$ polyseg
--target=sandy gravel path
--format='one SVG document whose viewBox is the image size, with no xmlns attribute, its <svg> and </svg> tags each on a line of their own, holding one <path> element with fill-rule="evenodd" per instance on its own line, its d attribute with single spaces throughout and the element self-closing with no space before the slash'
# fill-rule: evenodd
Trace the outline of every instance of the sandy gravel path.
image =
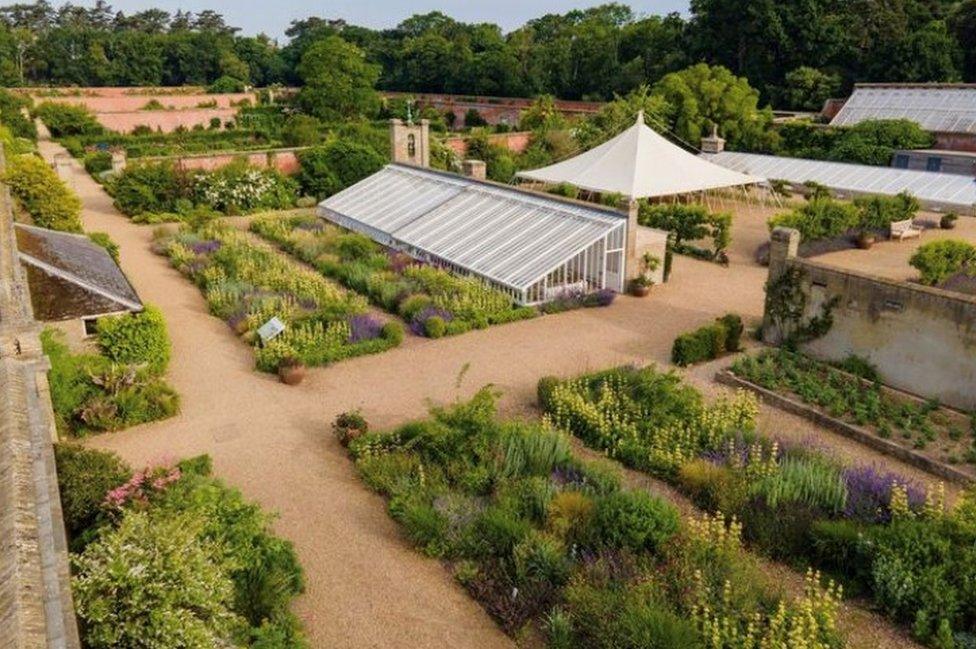
<svg viewBox="0 0 976 649">
<path fill-rule="evenodd" d="M 435 561 L 422 558 L 406 544 L 385 512 L 383 500 L 363 487 L 345 454 L 329 433 L 330 421 L 341 411 L 359 407 L 375 427 L 386 427 L 424 415 L 428 404 L 466 397 L 489 382 L 503 390 L 502 409 L 505 414 L 533 414 L 536 380 L 546 374 L 568 375 L 621 363 L 666 362 L 674 336 L 732 309 L 754 320 L 760 316 L 766 270 L 733 255 L 733 269 L 677 257 L 673 280 L 642 300 L 622 296 L 612 308 L 580 311 L 534 319 L 436 341 L 420 340 L 377 356 L 359 358 L 311 371 L 303 385 L 291 388 L 253 370 L 253 354 L 221 321 L 209 315 L 200 292 L 150 249 L 152 227 L 133 224 L 114 209 L 107 194 L 73 161 L 70 182 L 84 203 L 83 221 L 87 230 L 108 232 L 121 247 L 121 264 L 144 300 L 159 306 L 168 318 L 174 357 L 167 377 L 183 397 L 183 413 L 174 419 L 88 440 L 91 445 L 115 450 L 132 463 L 141 464 L 165 457 L 210 453 L 217 474 L 266 507 L 281 512 L 276 529 L 295 544 L 307 574 L 308 589 L 295 605 L 315 648 L 512 647 L 511 642 Z M 39 145 L 48 160 L 64 149 L 47 140 Z M 752 237 L 762 230 L 749 219 Z"/>
</svg>

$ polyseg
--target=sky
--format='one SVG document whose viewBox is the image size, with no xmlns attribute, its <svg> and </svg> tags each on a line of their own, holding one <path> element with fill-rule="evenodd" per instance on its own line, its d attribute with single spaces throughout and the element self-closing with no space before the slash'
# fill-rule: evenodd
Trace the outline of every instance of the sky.
<svg viewBox="0 0 976 649">
<path fill-rule="evenodd" d="M 601 0 L 415 0 L 411 2 L 404 0 L 260 0 L 107 0 L 117 10 L 132 13 L 151 7 L 156 7 L 172 12 L 180 9 L 194 12 L 209 8 L 223 14 L 229 24 L 242 28 L 242 33 L 250 35 L 262 32 L 284 41 L 284 31 L 292 20 L 314 15 L 326 18 L 344 18 L 347 22 L 375 28 L 393 27 L 409 15 L 437 10 L 464 22 L 494 22 L 507 31 L 522 25 L 529 19 L 549 13 L 559 13 L 601 4 Z M 687 12 L 688 0 L 634 0 L 628 3 L 638 14 L 668 13 L 674 11 Z M 73 4 L 92 5 L 94 0 L 75 0 Z M 55 6 L 61 5 L 61 0 L 52 0 Z"/>
</svg>

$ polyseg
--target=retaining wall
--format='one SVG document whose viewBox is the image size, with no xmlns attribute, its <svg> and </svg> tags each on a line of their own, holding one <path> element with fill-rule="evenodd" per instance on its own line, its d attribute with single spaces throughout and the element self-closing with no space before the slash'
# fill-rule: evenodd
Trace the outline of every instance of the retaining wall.
<svg viewBox="0 0 976 649">
<path fill-rule="evenodd" d="M 488 135 L 489 142 L 507 149 L 515 153 L 522 153 L 527 149 L 531 141 L 532 132 L 512 132 L 510 133 L 501 133 Z M 445 145 L 454 151 L 458 156 L 463 157 L 466 155 L 468 138 L 465 136 L 454 136 L 448 138 L 444 141 Z"/>
<path fill-rule="evenodd" d="M 184 170 L 205 170 L 210 171 L 218 169 L 240 159 L 246 159 L 249 164 L 260 167 L 273 167 L 286 174 L 291 175 L 301 170 L 297 154 L 305 148 L 295 148 L 246 151 L 194 154 L 189 154 L 181 156 L 173 156 L 134 158 L 130 163 L 171 161 Z"/>
</svg>

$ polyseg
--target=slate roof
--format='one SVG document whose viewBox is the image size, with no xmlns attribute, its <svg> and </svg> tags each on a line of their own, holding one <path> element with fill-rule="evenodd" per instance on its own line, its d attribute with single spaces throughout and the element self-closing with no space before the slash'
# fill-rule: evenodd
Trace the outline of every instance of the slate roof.
<svg viewBox="0 0 976 649">
<path fill-rule="evenodd" d="M 20 260 L 26 271 L 35 318 L 42 321 L 58 321 L 99 316 L 126 311 L 139 311 L 143 308 L 140 298 L 122 271 L 106 250 L 83 235 L 54 231 L 18 223 L 15 227 Z"/>
</svg>

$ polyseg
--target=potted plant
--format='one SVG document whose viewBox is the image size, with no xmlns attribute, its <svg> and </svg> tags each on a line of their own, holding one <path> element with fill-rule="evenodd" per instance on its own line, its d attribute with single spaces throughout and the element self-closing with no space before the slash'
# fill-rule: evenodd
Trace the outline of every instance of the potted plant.
<svg viewBox="0 0 976 649">
<path fill-rule="evenodd" d="M 340 443 L 343 447 L 347 447 L 350 442 L 368 432 L 369 428 L 368 423 L 362 415 L 359 410 L 342 412 L 338 415 L 333 423 L 332 428 L 333 432 Z"/>
<path fill-rule="evenodd" d="M 865 250 L 870 249 L 875 242 L 876 238 L 875 232 L 863 229 L 858 232 L 856 239 L 856 244 L 859 249 Z"/>
<path fill-rule="evenodd" d="M 643 297 L 649 294 L 651 288 L 654 284 L 651 274 L 659 268 L 660 262 L 659 258 L 650 253 L 645 253 L 641 258 L 641 271 L 639 275 L 631 281 L 630 288 L 631 294 L 637 297 Z"/>
<path fill-rule="evenodd" d="M 302 361 L 293 357 L 286 357 L 281 360 L 278 365 L 278 373 L 280 381 L 287 385 L 299 385 L 303 380 L 306 373 L 306 367 Z"/>
<path fill-rule="evenodd" d="M 953 229 L 958 218 L 958 215 L 950 212 L 942 216 L 940 220 L 940 227 L 943 229 Z"/>
</svg>

